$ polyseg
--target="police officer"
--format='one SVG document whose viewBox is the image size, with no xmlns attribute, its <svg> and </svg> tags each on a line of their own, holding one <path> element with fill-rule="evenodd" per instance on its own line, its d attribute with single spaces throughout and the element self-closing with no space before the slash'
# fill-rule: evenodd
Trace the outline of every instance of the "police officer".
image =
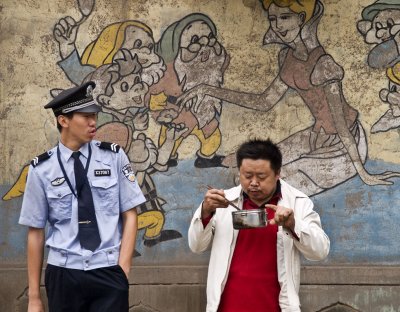
<svg viewBox="0 0 400 312">
<path fill-rule="evenodd" d="M 52 109 L 57 119 L 57 126 L 60 132 L 60 140 L 57 146 L 32 160 L 29 170 L 19 223 L 28 226 L 28 241 L 27 245 L 28 267 L 29 301 L 28 311 L 44 311 L 39 288 L 43 262 L 44 244 L 49 250 L 45 278 L 45 283 L 50 311 L 128 311 L 128 296 L 129 292 L 128 275 L 134 250 L 137 227 L 137 213 L 135 207 L 143 203 L 145 199 L 138 185 L 126 154 L 115 144 L 95 141 L 97 112 L 101 110 L 93 98 L 92 92 L 95 87 L 95 82 L 89 82 L 82 85 L 62 92 L 44 107 Z M 45 236 L 45 225 L 49 228 Z"/>
</svg>

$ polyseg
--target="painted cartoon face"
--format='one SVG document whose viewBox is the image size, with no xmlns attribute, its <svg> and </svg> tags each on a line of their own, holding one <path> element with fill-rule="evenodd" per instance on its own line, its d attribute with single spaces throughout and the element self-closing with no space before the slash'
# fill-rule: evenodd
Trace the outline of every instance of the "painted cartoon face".
<svg viewBox="0 0 400 312">
<path fill-rule="evenodd" d="M 393 37 L 396 33 L 400 31 L 400 10 L 383 10 L 376 14 L 372 22 L 367 21 L 363 21 L 359 22 L 358 26 L 360 31 L 362 32 L 362 29 L 359 28 L 362 27 L 367 31 L 364 31 L 365 37 L 365 42 L 372 44 L 376 43 L 378 44 L 388 40 Z"/>
<path fill-rule="evenodd" d="M 223 66 L 226 56 L 225 50 L 217 40 L 209 25 L 203 21 L 195 21 L 187 25 L 181 35 L 180 46 L 180 52 L 177 57 L 174 65 L 180 81 L 185 81 L 184 90 L 190 88 L 199 83 L 205 83 L 213 85 L 217 85 L 222 82 Z"/>
<path fill-rule="evenodd" d="M 202 46 L 208 46 L 206 45 L 212 46 L 216 43 L 216 39 L 210 27 L 203 21 L 194 21 L 187 26 L 184 30 L 181 35 L 180 47 L 188 48 L 190 51 L 195 52 L 200 50 Z"/>
<path fill-rule="evenodd" d="M 227 55 L 225 50 L 222 45 L 218 42 L 210 26 L 204 21 L 194 21 L 187 25 L 181 35 L 180 46 L 179 52 L 174 62 L 174 66 L 179 81 L 182 85 L 182 90 L 186 91 L 202 83 L 208 85 L 220 87 L 223 81 L 223 77 L 226 66 L 226 61 Z M 221 113 L 221 101 L 213 97 L 207 97 L 202 103 L 196 113 L 192 110 L 196 116 L 199 126 L 203 127 L 211 121 L 215 116 L 217 112 Z"/>
<path fill-rule="evenodd" d="M 122 78 L 113 84 L 114 93 L 112 95 L 109 99 L 108 103 L 108 107 L 114 110 L 121 111 L 128 109 L 133 107 L 140 108 L 144 107 L 144 98 L 148 90 L 147 84 L 143 83 L 140 76 L 140 73 L 132 73 Z"/>
<path fill-rule="evenodd" d="M 147 67 L 154 63 L 159 63 L 159 58 L 154 52 L 154 41 L 150 34 L 142 29 L 138 27 L 134 26 L 128 26 L 125 31 L 125 40 L 121 48 L 124 48 L 129 50 L 134 54 L 138 55 L 139 59 L 139 63 L 144 67 Z"/>
<path fill-rule="evenodd" d="M 305 13 L 296 13 L 286 7 L 280 7 L 272 3 L 268 10 L 268 18 L 272 29 L 278 36 L 282 41 L 286 43 L 290 43 L 294 41 L 301 31 L 301 27 L 304 21 L 305 17 Z"/>
</svg>

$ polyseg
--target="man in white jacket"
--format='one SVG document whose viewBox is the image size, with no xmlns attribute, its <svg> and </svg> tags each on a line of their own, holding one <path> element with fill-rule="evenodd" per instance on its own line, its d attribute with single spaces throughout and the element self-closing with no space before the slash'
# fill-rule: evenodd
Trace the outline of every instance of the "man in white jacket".
<svg viewBox="0 0 400 312">
<path fill-rule="evenodd" d="M 269 140 L 252 140 L 241 144 L 236 155 L 239 171 L 240 185 L 228 190 L 212 189 L 208 190 L 202 203 L 193 216 L 189 230 L 189 246 L 194 253 L 201 253 L 211 248 L 207 286 L 207 312 L 256 312 L 301 311 L 298 293 L 300 284 L 300 252 L 309 260 L 322 260 L 328 256 L 330 245 L 329 239 L 321 227 L 320 217 L 313 209 L 313 203 L 307 196 L 280 179 L 280 171 L 282 164 L 282 156 L 277 146 Z M 257 228 L 234 230 L 232 223 L 232 211 L 236 211 L 228 202 L 229 200 L 242 209 L 265 209 L 268 217 L 268 226 Z"/>
</svg>

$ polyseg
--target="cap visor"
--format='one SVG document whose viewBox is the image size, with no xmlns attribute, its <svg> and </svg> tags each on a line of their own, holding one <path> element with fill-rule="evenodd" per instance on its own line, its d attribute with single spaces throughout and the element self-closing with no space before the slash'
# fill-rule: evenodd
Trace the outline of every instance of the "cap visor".
<svg viewBox="0 0 400 312">
<path fill-rule="evenodd" d="M 101 106 L 94 104 L 74 111 L 74 112 L 91 113 L 96 113 L 102 111 L 102 110 Z"/>
</svg>

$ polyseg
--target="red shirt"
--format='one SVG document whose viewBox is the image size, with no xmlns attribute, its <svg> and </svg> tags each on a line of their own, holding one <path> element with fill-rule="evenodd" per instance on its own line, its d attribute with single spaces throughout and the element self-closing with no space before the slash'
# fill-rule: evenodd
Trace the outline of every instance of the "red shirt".
<svg viewBox="0 0 400 312">
<path fill-rule="evenodd" d="M 222 294 L 218 312 L 280 312 L 279 301 L 280 286 L 278 281 L 277 262 L 277 239 L 278 225 L 268 225 L 267 227 L 250 229 L 243 229 L 239 231 L 226 285 Z M 264 204 L 259 207 L 254 203 L 244 193 L 243 209 L 254 209 L 263 208 Z M 276 205 L 281 196 L 279 181 L 278 186 L 274 195 L 267 203 Z M 268 219 L 272 219 L 275 213 L 272 209 L 267 209 Z"/>
</svg>

